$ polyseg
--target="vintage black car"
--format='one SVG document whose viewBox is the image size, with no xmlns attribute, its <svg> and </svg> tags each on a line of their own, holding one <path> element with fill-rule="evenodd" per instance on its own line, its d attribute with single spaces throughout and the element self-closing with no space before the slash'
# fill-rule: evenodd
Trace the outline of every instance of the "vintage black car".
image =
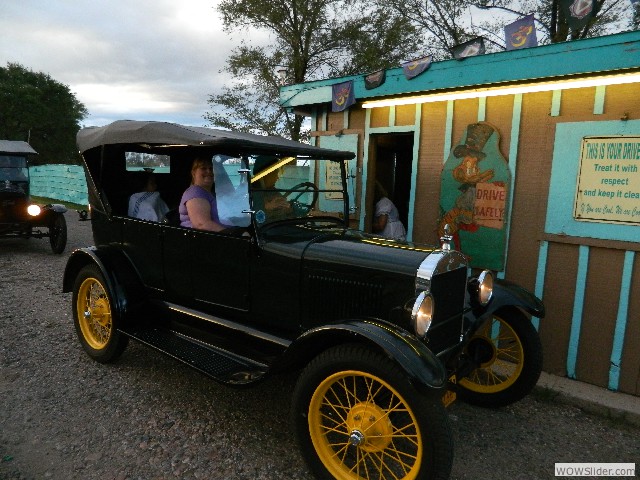
<svg viewBox="0 0 640 480">
<path fill-rule="evenodd" d="M 67 210 L 65 206 L 58 204 L 50 204 L 41 206 L 31 202 L 30 193 L 30 179 L 28 165 L 28 156 L 38 154 L 27 142 L 22 141 L 0 140 L 0 237 L 40 238 L 48 237 L 53 252 L 58 254 L 64 251 L 67 240 L 67 228 L 64 214 Z"/>
<path fill-rule="evenodd" d="M 387 240 L 351 228 L 345 161 L 354 157 L 354 153 L 322 149 L 284 139 L 159 122 L 118 121 L 107 126 L 80 130 L 77 139 L 86 169 L 95 245 L 72 252 L 64 276 L 64 292 L 73 292 L 73 315 L 79 340 L 88 355 L 99 362 L 115 361 L 131 338 L 155 348 L 228 385 L 248 385 L 285 370 L 302 370 L 292 399 L 291 420 L 303 455 L 318 478 L 361 479 L 443 479 L 448 477 L 454 453 L 445 407 L 455 396 L 478 405 L 502 407 L 529 394 L 539 378 L 542 361 L 541 343 L 527 315 L 544 316 L 543 304 L 529 292 L 486 271 L 471 275 L 465 255 L 450 248 L 450 237 L 435 247 Z M 195 157 L 212 159 L 219 219 L 230 228 L 216 232 L 180 227 L 174 211 L 190 181 L 190 168 Z M 145 169 L 155 174 L 160 195 L 171 210 L 161 222 L 129 217 L 129 197 L 137 191 Z M 266 198 L 284 195 L 290 208 L 270 212 Z M 279 173 L 277 183 L 264 182 L 266 174 Z"/>
</svg>

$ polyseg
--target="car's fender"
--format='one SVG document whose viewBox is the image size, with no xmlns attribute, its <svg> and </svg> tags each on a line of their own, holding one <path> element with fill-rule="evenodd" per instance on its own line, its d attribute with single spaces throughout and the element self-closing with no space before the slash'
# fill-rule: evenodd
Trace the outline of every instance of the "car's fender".
<svg viewBox="0 0 640 480">
<path fill-rule="evenodd" d="M 71 292 L 74 286 L 75 279 L 82 268 L 89 264 L 95 264 L 100 270 L 104 277 L 105 283 L 114 303 L 112 307 L 121 318 L 125 318 L 135 304 L 140 303 L 144 298 L 144 288 L 137 273 L 128 258 L 116 249 L 88 247 L 74 250 L 67 262 L 63 277 L 63 292 Z"/>
<path fill-rule="evenodd" d="M 308 360 L 322 351 L 336 345 L 346 343 L 362 343 L 367 344 L 383 352 L 402 369 L 415 387 L 423 393 L 440 393 L 447 385 L 447 376 L 445 368 L 438 358 L 417 338 L 407 331 L 393 324 L 377 319 L 363 319 L 346 321 L 314 328 L 305 332 L 289 346 L 284 359 L 293 360 Z"/>
<path fill-rule="evenodd" d="M 522 309 L 534 316 L 541 318 L 545 316 L 545 307 L 541 300 L 528 290 L 510 281 L 499 279 L 495 279 L 491 301 L 484 307 L 479 306 L 473 309 L 471 313 L 475 318 L 474 322 L 483 321 L 491 315 L 501 308 L 508 306 L 514 306 Z"/>
</svg>

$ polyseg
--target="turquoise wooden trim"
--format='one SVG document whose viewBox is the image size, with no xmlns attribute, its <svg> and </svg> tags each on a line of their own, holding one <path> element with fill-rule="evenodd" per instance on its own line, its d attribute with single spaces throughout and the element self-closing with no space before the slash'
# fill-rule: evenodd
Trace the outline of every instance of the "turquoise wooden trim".
<svg viewBox="0 0 640 480">
<path fill-rule="evenodd" d="M 600 115 L 604 113 L 604 105 L 606 93 L 606 86 L 602 85 L 596 87 L 595 92 L 594 106 L 593 115 Z"/>
<path fill-rule="evenodd" d="M 423 74 L 410 80 L 406 79 L 401 67 L 387 69 L 386 82 L 377 88 L 366 90 L 363 75 L 354 75 L 337 78 L 332 78 L 285 86 L 280 88 L 280 104 L 284 107 L 331 103 L 332 85 L 349 80 L 354 80 L 354 93 L 359 102 L 371 99 L 408 94 L 426 93 L 457 88 L 475 88 L 515 82 L 547 81 L 568 76 L 612 73 L 639 68 L 637 51 L 640 46 L 640 30 L 574 41 L 551 44 L 530 48 L 499 52 L 467 58 L 462 62 L 454 59 L 436 62 Z"/>
<path fill-rule="evenodd" d="M 628 319 L 628 311 L 631 289 L 632 274 L 635 252 L 626 250 L 625 254 L 617 317 L 613 341 L 612 351 L 610 359 L 609 384 L 608 388 L 613 391 L 617 391 L 619 387 L 620 368 L 624 345 L 624 341 Z"/>
<path fill-rule="evenodd" d="M 545 233 L 612 240 L 638 242 L 638 225 L 580 221 L 575 220 L 573 215 L 582 141 L 584 137 L 595 136 L 636 136 L 640 134 L 640 120 L 633 120 L 621 121 L 609 121 L 578 122 L 558 123 L 556 129 L 545 229 Z"/>
<path fill-rule="evenodd" d="M 410 187 L 410 192 L 407 231 L 407 240 L 411 242 L 413 233 L 415 210 L 417 183 L 420 148 L 421 124 L 422 105 L 418 104 L 416 107 L 414 125 L 415 126 L 413 144 L 412 173 Z"/>
<path fill-rule="evenodd" d="M 486 117 L 486 97 L 481 97 L 477 100 L 479 101 L 478 110 L 478 119 L 477 117 L 478 122 L 480 122 L 485 121 Z"/>
<path fill-rule="evenodd" d="M 364 140 L 363 153 L 363 157 L 361 187 L 360 212 L 359 213 L 360 220 L 359 221 L 359 229 L 364 232 L 365 224 L 366 200 L 366 192 L 368 176 L 369 141 L 371 133 L 370 125 L 371 117 L 371 109 L 367 109 L 365 112 Z"/>
<path fill-rule="evenodd" d="M 548 253 L 548 241 L 542 241 L 540 245 L 537 270 L 535 284 L 535 295 L 539 298 L 543 297 L 544 290 L 544 286 Z M 540 320 L 538 317 L 532 317 L 532 323 L 536 330 L 539 330 Z"/>
<path fill-rule="evenodd" d="M 569 343 L 568 347 L 567 368 L 567 376 L 572 379 L 576 379 L 576 367 L 580 337 L 586 285 L 586 279 L 589 260 L 589 247 L 582 244 L 579 248 L 578 269 L 576 279 L 576 284 L 572 319 Z"/>
<path fill-rule="evenodd" d="M 516 94 L 513 98 L 512 118 L 511 127 L 511 140 L 508 159 L 511 179 L 511 183 L 509 186 L 509 198 L 508 200 L 505 225 L 506 230 L 505 234 L 505 245 L 509 246 L 512 207 L 513 205 L 514 190 L 517 168 L 517 158 L 519 142 L 519 135 L 521 119 L 522 105 L 522 94 Z M 498 273 L 498 278 L 504 278 L 506 272 L 506 268 L 508 257 L 508 247 L 505 253 L 504 261 L 505 269 Z"/>
<path fill-rule="evenodd" d="M 443 161 L 443 165 L 447 161 L 450 153 L 452 142 L 453 119 L 454 111 L 454 101 L 450 99 L 447 103 L 447 108 L 445 124 L 445 135 L 444 142 Z"/>
<path fill-rule="evenodd" d="M 312 109 L 311 118 L 311 125 L 317 126 L 319 124 L 317 123 L 318 117 L 318 109 L 317 107 Z M 310 139 L 311 145 L 316 146 L 317 144 L 317 137 L 311 137 Z M 311 127 L 311 131 L 315 130 Z"/>
<path fill-rule="evenodd" d="M 550 115 L 554 117 L 560 115 L 561 103 L 562 94 L 562 90 L 554 90 L 552 93 L 552 101 Z"/>
</svg>

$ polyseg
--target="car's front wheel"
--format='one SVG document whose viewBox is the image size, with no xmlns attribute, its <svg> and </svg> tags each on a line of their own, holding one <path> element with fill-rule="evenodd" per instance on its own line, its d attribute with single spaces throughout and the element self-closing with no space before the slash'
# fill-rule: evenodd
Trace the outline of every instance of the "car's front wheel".
<svg viewBox="0 0 640 480">
<path fill-rule="evenodd" d="M 128 344 L 128 337 L 118 332 L 116 328 L 119 320 L 112 308 L 113 303 L 107 290 L 105 279 L 96 265 L 88 265 L 81 270 L 75 280 L 73 292 L 73 312 L 75 329 L 83 348 L 90 357 L 99 362 L 106 363 L 116 360 L 122 353 Z"/>
<path fill-rule="evenodd" d="M 516 402 L 531 392 L 538 380 L 542 369 L 542 348 L 539 336 L 529 319 L 516 307 L 504 307 L 496 312 L 478 331 L 470 340 L 465 349 L 465 354 L 476 366 L 467 376 L 458 380 L 458 394 L 462 400 L 475 405 L 487 407 L 500 407 Z"/>
<path fill-rule="evenodd" d="M 61 212 L 54 215 L 54 216 L 49 227 L 49 237 L 50 243 L 53 253 L 59 254 L 63 252 L 66 246 L 67 240 L 67 227 L 65 217 Z"/>
<path fill-rule="evenodd" d="M 431 399 L 417 392 L 401 370 L 385 356 L 360 345 L 343 345 L 326 351 L 309 364 L 300 377 L 294 393 L 292 418 L 302 452 L 310 468 L 318 478 L 351 480 L 360 479 L 449 479 L 453 455 L 453 442 L 446 411 L 438 399 Z"/>
</svg>

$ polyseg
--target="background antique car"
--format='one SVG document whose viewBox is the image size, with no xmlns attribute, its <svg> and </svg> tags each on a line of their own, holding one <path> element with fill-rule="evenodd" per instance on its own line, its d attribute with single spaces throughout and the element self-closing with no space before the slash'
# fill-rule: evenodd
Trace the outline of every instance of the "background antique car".
<svg viewBox="0 0 640 480">
<path fill-rule="evenodd" d="M 28 156 L 38 153 L 26 142 L 20 141 L 0 140 L 0 238 L 5 237 L 38 238 L 49 237 L 51 248 L 54 253 L 63 253 L 67 240 L 67 229 L 64 214 L 66 207 L 56 204 L 41 206 L 32 203 L 30 197 L 30 181 L 28 165 Z"/>
<path fill-rule="evenodd" d="M 303 369 L 292 399 L 291 420 L 301 448 L 312 471 L 320 478 L 448 479 L 454 451 L 445 406 L 457 396 L 477 404 L 496 407 L 519 400 L 533 388 L 540 374 L 542 354 L 536 330 L 521 309 L 539 317 L 544 314 L 541 302 L 519 286 L 495 279 L 488 270 L 468 279 L 467 258 L 451 248 L 447 237 L 440 248 L 390 241 L 350 228 L 345 163 L 354 153 L 322 149 L 282 139 L 156 122 L 118 121 L 108 126 L 80 130 L 77 141 L 85 163 L 95 246 L 72 252 L 63 279 L 64 292 L 73 291 L 73 315 L 77 333 L 84 350 L 99 363 L 117 360 L 131 337 L 172 356 L 228 385 L 246 385 L 287 369 Z M 154 169 L 161 197 L 174 209 L 190 180 L 190 166 L 195 156 L 213 158 L 219 219 L 233 228 L 218 233 L 180 227 L 171 211 L 163 223 L 128 217 L 127 203 L 145 169 Z M 274 196 L 285 196 L 289 206 L 274 212 L 267 206 Z"/>
</svg>

